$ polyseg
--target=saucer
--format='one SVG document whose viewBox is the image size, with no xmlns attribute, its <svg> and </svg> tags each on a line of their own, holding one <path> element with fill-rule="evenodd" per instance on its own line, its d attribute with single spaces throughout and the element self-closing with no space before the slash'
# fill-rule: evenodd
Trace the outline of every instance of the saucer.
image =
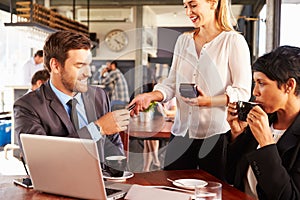
<svg viewBox="0 0 300 200">
<path fill-rule="evenodd" d="M 181 188 L 188 189 L 195 189 L 196 184 L 198 187 L 199 185 L 203 187 L 207 185 L 208 183 L 205 181 L 198 179 L 178 179 L 173 181 L 173 185 L 174 185 Z"/>
<path fill-rule="evenodd" d="M 125 171 L 122 177 L 112 177 L 106 174 L 103 174 L 103 178 L 107 180 L 108 181 L 113 181 L 120 182 L 125 181 L 125 180 L 130 178 L 134 176 L 134 173 L 127 171 Z"/>
</svg>

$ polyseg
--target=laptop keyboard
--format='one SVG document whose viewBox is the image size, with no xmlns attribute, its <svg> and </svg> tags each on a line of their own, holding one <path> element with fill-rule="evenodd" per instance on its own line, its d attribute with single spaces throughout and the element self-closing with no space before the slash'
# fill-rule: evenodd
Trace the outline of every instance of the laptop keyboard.
<svg viewBox="0 0 300 200">
<path fill-rule="evenodd" d="M 107 196 L 114 194 L 121 191 L 123 190 L 112 189 L 110 188 L 105 188 Z"/>
</svg>

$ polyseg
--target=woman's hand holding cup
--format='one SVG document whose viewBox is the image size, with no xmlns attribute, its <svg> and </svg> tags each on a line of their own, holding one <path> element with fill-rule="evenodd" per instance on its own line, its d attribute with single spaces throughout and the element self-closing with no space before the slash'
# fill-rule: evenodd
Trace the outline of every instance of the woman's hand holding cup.
<svg viewBox="0 0 300 200">
<path fill-rule="evenodd" d="M 232 140 L 233 140 L 238 136 L 244 131 L 248 124 L 247 122 L 239 120 L 238 115 L 237 103 L 235 102 L 233 103 L 228 103 L 227 116 L 227 120 L 231 128 Z"/>
</svg>

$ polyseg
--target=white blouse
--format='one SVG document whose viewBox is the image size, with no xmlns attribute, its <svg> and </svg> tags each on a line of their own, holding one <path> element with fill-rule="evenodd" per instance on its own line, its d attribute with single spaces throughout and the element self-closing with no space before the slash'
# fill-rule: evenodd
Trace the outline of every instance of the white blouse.
<svg viewBox="0 0 300 200">
<path fill-rule="evenodd" d="M 250 55 L 248 46 L 243 36 L 236 32 L 232 31 L 228 32 L 221 32 L 218 36 L 208 43 L 203 46 L 199 56 L 197 55 L 195 42 L 193 38 L 193 32 L 185 33 L 179 36 L 175 46 L 172 64 L 169 75 L 161 84 L 157 84 L 153 89 L 163 92 L 165 102 L 176 96 L 177 102 L 177 111 L 173 127 L 172 128 L 172 133 L 177 136 L 183 136 L 188 132 L 190 138 L 203 139 L 218 134 L 224 133 L 229 130 L 229 126 L 226 120 L 226 106 L 214 107 L 208 107 L 190 106 L 182 101 L 179 91 L 179 87 L 180 83 L 196 83 L 204 92 L 208 96 L 215 96 L 225 94 L 230 87 L 231 93 L 228 93 L 229 98 L 233 98 L 231 94 L 235 94 L 239 100 L 248 101 L 251 94 L 251 89 L 252 75 L 250 61 Z"/>
</svg>

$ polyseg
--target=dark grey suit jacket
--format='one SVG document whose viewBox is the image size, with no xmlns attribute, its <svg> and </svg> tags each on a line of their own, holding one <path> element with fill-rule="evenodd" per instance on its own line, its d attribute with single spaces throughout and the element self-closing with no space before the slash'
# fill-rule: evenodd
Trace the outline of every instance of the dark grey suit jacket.
<svg viewBox="0 0 300 200">
<path fill-rule="evenodd" d="M 43 135 L 91 139 L 91 135 L 86 127 L 81 128 L 80 130 L 76 131 L 64 107 L 58 98 L 52 90 L 48 82 L 47 82 L 38 89 L 23 96 L 16 100 L 14 104 L 15 133 L 19 141 L 18 141 L 21 147 L 20 136 L 21 133 L 36 134 Z M 84 104 L 88 122 L 93 122 L 105 114 L 110 111 L 110 105 L 108 97 L 104 91 L 104 90 L 98 87 L 89 86 L 88 91 L 82 94 Z M 105 136 L 97 142 L 100 160 L 104 162 L 104 157 L 111 155 L 124 155 L 123 145 L 119 134 L 113 134 L 115 135 Z"/>
<path fill-rule="evenodd" d="M 258 182 L 256 189 L 260 200 L 268 199 L 273 200 L 299 200 L 300 198 L 300 115 L 299 113 L 295 120 L 276 144 L 270 145 L 257 149 L 258 144 L 249 128 L 232 143 L 228 145 L 227 176 L 228 182 L 234 184 L 234 186 L 243 191 L 244 189 L 244 184 L 243 182 L 250 164 Z M 269 119 L 270 123 L 277 119 L 274 113 Z M 230 132 L 227 133 L 228 139 L 230 136 Z"/>
</svg>

